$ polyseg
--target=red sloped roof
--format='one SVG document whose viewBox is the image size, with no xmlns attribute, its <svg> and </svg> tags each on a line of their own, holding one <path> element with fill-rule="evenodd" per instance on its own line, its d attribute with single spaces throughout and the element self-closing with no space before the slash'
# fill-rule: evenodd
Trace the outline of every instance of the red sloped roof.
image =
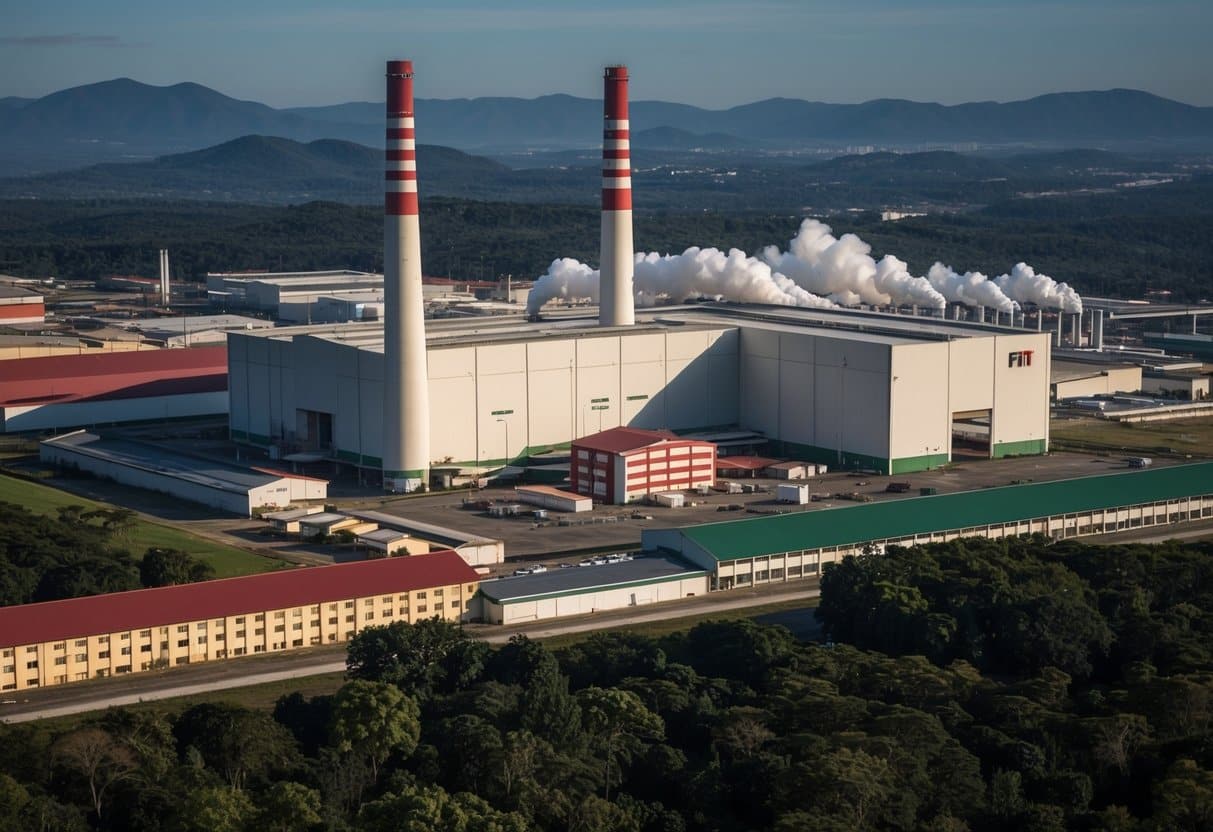
<svg viewBox="0 0 1213 832">
<path fill-rule="evenodd" d="M 452 549 L 429 554 L 365 561 L 330 566 L 306 567 L 249 576 L 0 608 L 0 647 L 10 647 L 176 624 L 375 595 L 388 594 L 480 581 L 480 576 Z"/>
<path fill-rule="evenodd" d="M 29 358 L 6 361 L 0 380 L 0 403 L 30 404 L 45 401 L 61 401 L 92 398 L 123 398 L 123 391 L 151 390 L 150 385 L 171 383 L 181 386 L 184 392 L 194 392 L 198 389 L 226 389 L 227 357 L 225 345 L 184 349 L 170 349 Z M 167 388 L 142 394 L 166 394 L 174 392 L 171 384 Z"/>
<path fill-rule="evenodd" d="M 779 461 L 775 459 L 752 456 L 731 456 L 729 457 L 718 457 L 716 463 L 717 469 L 759 470 L 770 466 Z"/>
<path fill-rule="evenodd" d="M 658 431 L 625 427 L 616 427 L 575 440 L 572 444 L 580 448 L 613 453 L 621 453 L 646 447 L 670 440 L 678 440 L 678 436 L 668 431 Z"/>
</svg>

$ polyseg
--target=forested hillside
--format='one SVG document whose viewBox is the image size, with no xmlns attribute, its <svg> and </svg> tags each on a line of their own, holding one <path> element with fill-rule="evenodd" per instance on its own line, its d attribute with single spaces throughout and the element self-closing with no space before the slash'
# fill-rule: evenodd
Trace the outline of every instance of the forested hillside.
<svg viewBox="0 0 1213 832">
<path fill-rule="evenodd" d="M 1177 300 L 1196 301 L 1213 295 L 1213 177 L 1100 195 L 1010 200 L 976 212 L 918 217 L 897 222 L 881 222 L 872 213 L 827 217 L 836 234 L 855 232 L 872 245 L 876 258 L 890 252 L 907 261 L 915 274 L 923 274 L 938 259 L 958 269 L 998 275 L 1021 260 L 1085 293 L 1137 298 L 1146 289 L 1170 289 Z M 0 200 L 0 271 L 23 276 L 89 279 L 112 273 L 156 275 L 156 250 L 169 247 L 178 279 L 200 280 L 207 271 L 351 268 L 372 271 L 382 267 L 382 223 L 379 209 L 318 202 L 285 208 L 188 202 Z M 597 265 L 600 233 L 598 209 L 590 206 L 541 205 L 435 198 L 422 201 L 422 248 L 425 273 L 466 279 L 539 276 L 558 257 L 573 257 Z M 634 240 L 638 251 L 679 252 L 690 246 L 738 248 L 756 255 L 765 245 L 785 246 L 798 230 L 801 214 L 637 211 Z"/>
<path fill-rule="evenodd" d="M 556 652 L 520 636 L 496 651 L 452 625 L 435 621 L 367 629 L 350 644 L 348 681 L 334 696 L 285 696 L 271 714 L 231 704 L 199 704 L 182 711 L 116 709 L 73 726 L 20 725 L 0 727 L 0 829 L 253 830 L 687 832 L 913 830 L 920 832 L 1087 830 L 1142 832 L 1209 829 L 1213 818 L 1213 545 L 1092 547 L 1035 538 L 999 541 L 973 539 L 851 560 L 825 571 L 820 616 L 834 642 L 798 644 L 785 629 L 746 621 L 706 623 L 661 639 L 606 632 Z"/>
</svg>

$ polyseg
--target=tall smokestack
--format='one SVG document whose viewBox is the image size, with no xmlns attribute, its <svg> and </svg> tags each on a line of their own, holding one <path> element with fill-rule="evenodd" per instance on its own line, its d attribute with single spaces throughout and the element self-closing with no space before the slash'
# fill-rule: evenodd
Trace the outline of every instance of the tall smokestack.
<svg viewBox="0 0 1213 832">
<path fill-rule="evenodd" d="M 600 326 L 621 326 L 634 324 L 633 268 L 634 262 L 627 83 L 628 74 L 625 66 L 609 66 L 604 71 L 604 112 L 600 282 Z"/>
<path fill-rule="evenodd" d="M 161 305 L 168 306 L 170 302 L 170 286 L 168 249 L 161 249 L 159 253 L 160 257 L 159 271 L 160 277 L 160 285 Z"/>
<path fill-rule="evenodd" d="M 385 305 L 384 329 L 383 478 L 385 491 L 409 492 L 423 488 L 429 480 L 429 417 L 427 361 L 424 322 L 414 123 L 413 71 L 411 61 L 388 61 L 387 68 L 384 246 L 384 283 Z"/>
</svg>

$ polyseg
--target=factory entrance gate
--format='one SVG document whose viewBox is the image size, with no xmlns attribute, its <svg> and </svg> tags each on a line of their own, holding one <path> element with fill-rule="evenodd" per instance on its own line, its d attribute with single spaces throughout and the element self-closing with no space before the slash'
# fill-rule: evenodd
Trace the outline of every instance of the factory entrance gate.
<svg viewBox="0 0 1213 832">
<path fill-rule="evenodd" d="M 991 409 L 963 411 L 951 413 L 951 459 L 955 461 L 981 459 L 989 459 L 991 455 Z"/>
</svg>

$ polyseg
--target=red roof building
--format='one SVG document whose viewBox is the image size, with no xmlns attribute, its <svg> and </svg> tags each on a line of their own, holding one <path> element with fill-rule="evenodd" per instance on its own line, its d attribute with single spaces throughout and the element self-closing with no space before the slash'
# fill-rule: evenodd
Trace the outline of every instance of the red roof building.
<svg viewBox="0 0 1213 832">
<path fill-rule="evenodd" d="M 4 431 L 38 430 L 85 426 L 139 420 L 226 413 L 228 381 L 227 353 L 225 345 L 184 349 L 150 350 L 28 358 L 6 361 L 0 377 L 0 403 Z"/>
<path fill-rule="evenodd" d="M 681 438 L 671 432 L 618 427 L 576 440 L 572 444 L 570 471 L 571 490 L 600 501 L 622 504 L 659 492 L 690 489 L 715 483 L 716 446 L 709 442 Z"/>
<path fill-rule="evenodd" d="M 286 570 L 242 577 L 0 608 L 0 690 L 22 689 L 175 664 L 183 664 L 347 640 L 367 625 L 439 617 L 450 620 L 467 620 L 480 577 L 455 551 L 446 550 L 428 554 Z"/>
<path fill-rule="evenodd" d="M 0 286 L 0 326 L 20 324 L 36 324 L 43 323 L 45 319 L 44 297 L 40 293 L 22 288 L 11 286 Z"/>
</svg>

